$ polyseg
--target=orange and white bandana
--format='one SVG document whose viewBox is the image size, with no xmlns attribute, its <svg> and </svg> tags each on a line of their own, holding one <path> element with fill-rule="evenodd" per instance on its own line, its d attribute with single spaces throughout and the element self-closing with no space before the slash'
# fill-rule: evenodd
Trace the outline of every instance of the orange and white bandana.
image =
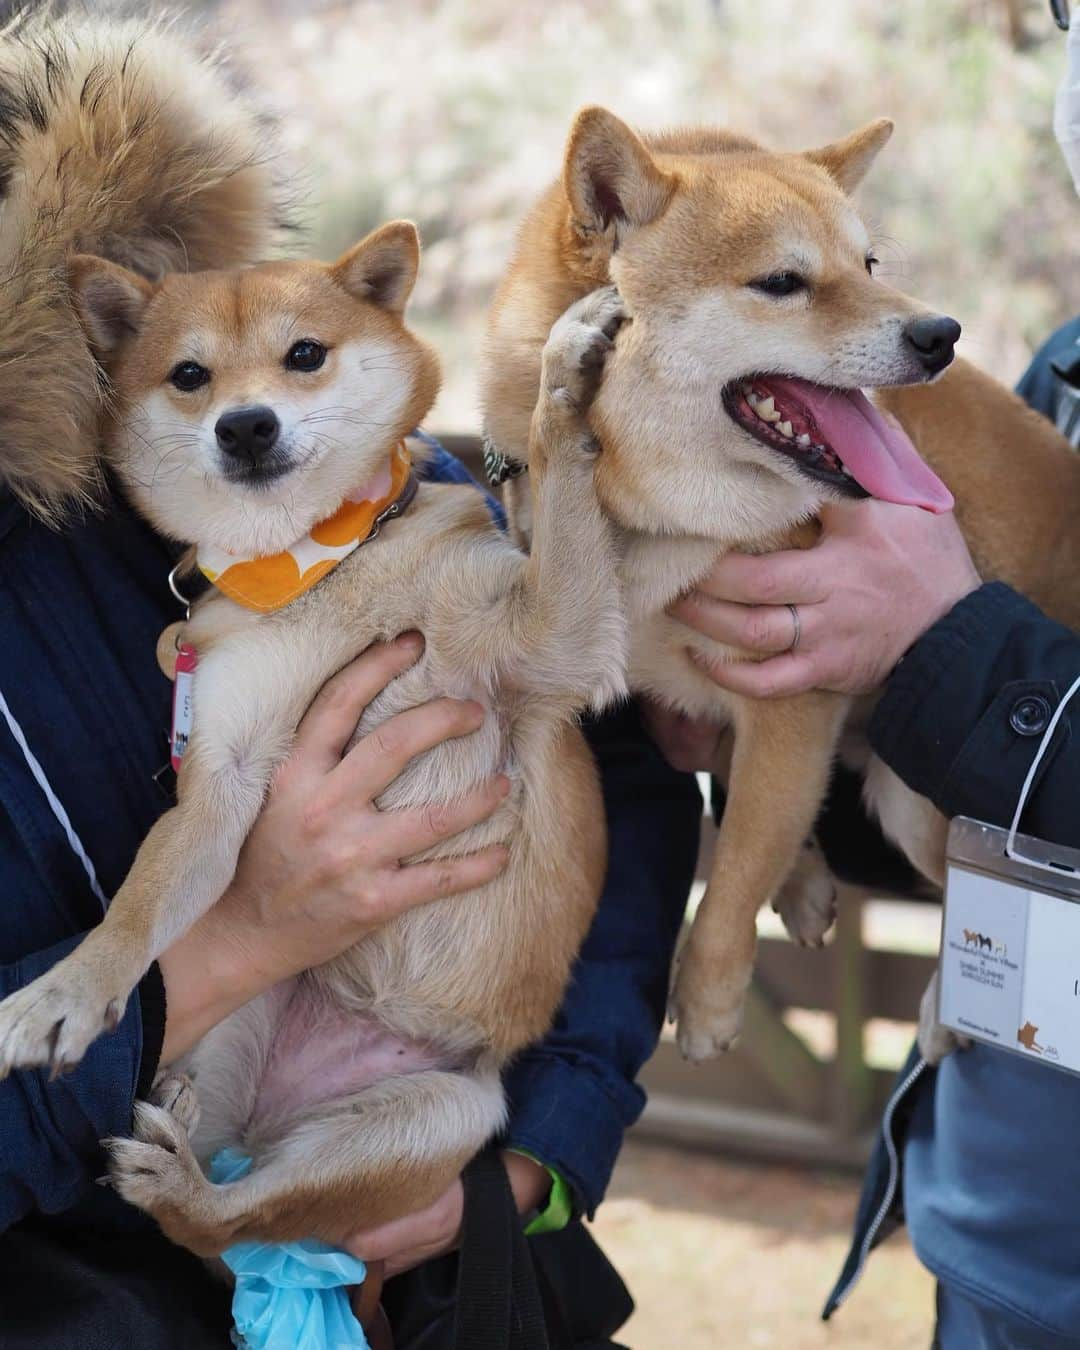
<svg viewBox="0 0 1080 1350">
<path fill-rule="evenodd" d="M 333 515 L 313 527 L 310 533 L 279 554 L 246 559 L 211 546 L 200 546 L 196 564 L 205 577 L 221 592 L 239 604 L 258 613 L 269 613 L 282 608 L 311 588 L 372 536 L 385 514 L 400 500 L 411 480 L 411 457 L 404 442 L 399 442 L 384 469 L 354 497 L 348 497 Z"/>
</svg>

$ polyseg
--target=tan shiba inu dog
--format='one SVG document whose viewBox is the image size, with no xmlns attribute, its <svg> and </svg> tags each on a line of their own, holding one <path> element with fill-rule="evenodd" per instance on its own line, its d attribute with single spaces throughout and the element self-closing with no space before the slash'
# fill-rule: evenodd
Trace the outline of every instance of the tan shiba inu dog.
<svg viewBox="0 0 1080 1350">
<path fill-rule="evenodd" d="M 728 722 L 735 732 L 732 758 L 717 766 L 730 789 L 707 891 L 679 965 L 672 997 L 683 1053 L 698 1060 L 727 1047 L 737 1032 L 753 959 L 757 909 L 774 896 L 792 934 L 819 943 L 831 920 L 831 885 L 785 885 L 818 811 L 850 700 L 826 692 L 760 703 L 721 691 L 689 657 L 691 648 L 713 659 L 745 659 L 748 654 L 720 648 L 666 616 L 665 607 L 702 577 L 720 552 L 810 545 L 816 537 L 815 514 L 822 502 L 869 494 L 934 510 L 948 509 L 950 493 L 861 389 L 873 389 L 878 406 L 898 417 L 959 498 L 959 513 L 983 576 L 1007 579 L 1061 613 L 1065 576 L 1072 591 L 1080 469 L 1057 433 L 1007 392 L 962 362 L 930 388 L 952 361 L 959 327 L 876 280 L 870 236 L 849 196 L 891 134 L 892 123 L 878 120 L 833 145 L 805 153 L 773 153 L 745 138 L 710 128 L 640 137 L 612 114 L 595 107 L 580 113 L 569 138 L 562 177 L 530 212 L 492 311 L 484 397 L 487 435 L 496 451 L 526 461 L 530 412 L 537 394 L 541 349 L 551 320 L 576 298 L 608 280 L 617 286 L 632 321 L 621 334 L 589 419 L 604 449 L 597 463 L 597 490 L 619 540 L 624 605 L 631 625 L 630 685 L 694 716 Z M 945 821 L 877 761 L 869 769 L 868 793 L 887 830 L 929 876 L 942 877 Z M 520 478 L 508 485 L 519 532 L 528 533 Z"/>
<path fill-rule="evenodd" d="M 552 331 L 534 425 L 535 540 L 527 559 L 494 526 L 483 498 L 471 488 L 420 484 L 410 505 L 404 486 L 378 534 L 285 606 L 261 613 L 214 589 L 197 602 L 183 637 L 198 650 L 192 735 L 179 775 L 179 803 L 154 826 L 101 925 L 63 962 L 0 1005 L 0 1074 L 20 1065 L 71 1065 L 116 1018 L 150 961 L 221 895 L 299 719 L 324 681 L 370 643 L 415 628 L 426 636 L 425 655 L 367 708 L 358 735 L 438 694 L 477 698 L 491 710 L 481 730 L 420 755 L 380 799 L 385 807 L 450 803 L 499 770 L 511 778 L 511 793 L 494 817 L 431 853 L 437 858 L 505 841 L 511 858 L 503 876 L 481 890 L 404 914 L 333 962 L 273 990 L 216 1028 L 193 1054 L 202 1119 L 190 1142 L 191 1094 L 137 1108 L 134 1139 L 113 1141 L 113 1179 L 124 1196 L 153 1214 L 170 1237 L 207 1256 L 241 1239 L 319 1238 L 339 1244 L 358 1223 L 376 1224 L 430 1203 L 504 1121 L 500 1067 L 548 1028 L 599 896 L 605 859 L 603 809 L 592 761 L 573 720 L 576 710 L 620 695 L 625 640 L 608 528 L 593 490 L 594 442 L 583 420 L 622 309 L 608 290 L 577 304 Z M 439 381 L 436 357 L 402 320 L 420 259 L 415 227 L 399 221 L 376 231 L 333 265 L 273 262 L 238 271 L 169 275 L 157 286 L 101 258 L 76 257 L 71 268 L 76 306 L 115 393 L 106 452 L 131 497 L 160 530 L 209 556 L 298 559 L 312 539 L 330 547 L 343 501 L 384 499 L 404 438 L 430 408 Z M 229 1142 L 254 1155 L 253 1171 L 228 1187 L 210 1184 L 199 1163 Z"/>
</svg>

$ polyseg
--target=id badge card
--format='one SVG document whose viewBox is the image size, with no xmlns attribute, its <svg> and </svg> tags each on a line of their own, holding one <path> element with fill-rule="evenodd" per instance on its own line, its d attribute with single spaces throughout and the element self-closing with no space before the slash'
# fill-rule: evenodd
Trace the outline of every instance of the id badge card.
<svg viewBox="0 0 1080 1350">
<path fill-rule="evenodd" d="M 960 816 L 952 821 L 949 834 L 940 965 L 938 1016 L 941 1023 L 961 1034 L 1063 1070 L 1080 1073 L 1080 852 L 1012 831 Z"/>
</svg>

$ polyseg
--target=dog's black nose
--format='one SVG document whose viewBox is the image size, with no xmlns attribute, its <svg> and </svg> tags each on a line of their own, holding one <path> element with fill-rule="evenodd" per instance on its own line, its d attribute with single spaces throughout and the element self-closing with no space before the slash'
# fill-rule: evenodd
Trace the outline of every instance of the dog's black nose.
<svg viewBox="0 0 1080 1350">
<path fill-rule="evenodd" d="M 217 442 L 222 452 L 231 457 L 254 465 L 274 447 L 280 432 L 279 419 L 271 408 L 261 405 L 252 405 L 229 410 L 220 416 L 215 427 Z"/>
<path fill-rule="evenodd" d="M 912 320 L 904 330 L 904 338 L 928 373 L 936 374 L 945 369 L 953 360 L 955 353 L 955 345 L 962 331 L 959 323 L 951 317 L 936 315 L 929 315 Z"/>
</svg>

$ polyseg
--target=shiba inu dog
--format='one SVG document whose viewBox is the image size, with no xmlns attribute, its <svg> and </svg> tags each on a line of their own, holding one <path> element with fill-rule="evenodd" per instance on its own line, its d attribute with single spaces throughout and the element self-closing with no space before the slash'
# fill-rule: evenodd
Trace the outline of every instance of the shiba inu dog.
<svg viewBox="0 0 1080 1350">
<path fill-rule="evenodd" d="M 722 550 L 762 551 L 813 544 L 820 504 L 867 495 L 943 511 L 957 494 L 958 515 L 983 576 L 1007 579 L 1063 617 L 1073 591 L 1075 520 L 1080 470 L 1062 438 L 1011 395 L 962 361 L 951 366 L 960 327 L 875 279 L 872 240 L 850 196 L 891 134 L 892 123 L 881 119 L 818 151 L 783 154 L 717 128 L 639 136 L 610 112 L 592 107 L 579 115 L 568 140 L 562 176 L 530 212 L 492 310 L 483 394 L 491 456 L 527 461 L 529 416 L 537 393 L 541 348 L 551 320 L 578 296 L 609 280 L 618 286 L 632 321 L 621 333 L 589 420 L 604 450 L 597 463 L 597 491 L 618 536 L 624 604 L 631 627 L 630 686 L 692 715 L 730 724 L 734 749 L 716 768 L 728 780 L 728 797 L 707 890 L 677 971 L 672 997 L 681 1049 L 693 1060 L 727 1048 L 740 1027 L 742 998 L 752 971 L 757 909 L 774 896 L 790 931 L 805 942 L 820 942 L 831 920 L 832 889 L 819 866 L 811 884 L 785 885 L 818 812 L 850 700 L 826 692 L 760 703 L 719 690 L 689 657 L 691 649 L 713 659 L 747 659 L 747 653 L 722 649 L 668 618 L 664 608 L 695 584 Z M 887 831 L 929 877 L 943 875 L 945 821 L 876 760 L 868 767 L 867 792 Z M 507 486 L 518 531 L 528 537 L 528 510 L 519 477 Z M 924 458 L 914 454 L 892 417 L 910 434 Z"/>
<path fill-rule="evenodd" d="M 242 1239 L 345 1238 L 360 1219 L 373 1225 L 431 1202 L 504 1121 L 500 1067 L 548 1028 L 599 896 L 605 861 L 603 810 L 592 760 L 572 719 L 577 709 L 619 696 L 625 637 L 607 524 L 596 501 L 586 410 L 623 311 L 610 289 L 577 303 L 552 331 L 535 422 L 535 539 L 529 559 L 495 528 L 483 497 L 472 488 L 415 484 L 403 439 L 430 408 L 439 380 L 436 356 L 403 322 L 420 257 L 415 227 L 398 221 L 376 231 L 334 263 L 267 263 L 240 270 L 168 275 L 156 284 L 102 258 L 75 256 L 70 269 L 75 304 L 111 385 L 107 457 L 133 500 L 163 533 L 193 544 L 215 587 L 195 603 L 183 637 L 197 652 L 193 730 L 180 768 L 178 804 L 155 824 L 100 926 L 66 959 L 0 1005 L 0 1073 L 21 1065 L 72 1065 L 115 1019 L 150 961 L 221 895 L 300 717 L 324 681 L 373 641 L 416 628 L 425 635 L 425 655 L 369 705 L 357 734 L 442 693 L 479 699 L 491 712 L 481 730 L 420 755 L 379 800 L 384 807 L 447 804 L 499 770 L 511 778 L 511 793 L 493 818 L 430 854 L 439 858 L 503 841 L 510 852 L 504 876 L 478 891 L 403 915 L 333 962 L 267 994 L 212 1031 L 192 1057 L 202 1120 L 190 1140 L 191 1091 L 137 1108 L 134 1139 L 113 1141 L 112 1177 L 121 1194 L 153 1215 L 171 1238 L 206 1256 Z M 224 1144 L 240 1145 L 255 1161 L 246 1178 L 226 1186 L 211 1185 L 200 1164 Z"/>
</svg>

